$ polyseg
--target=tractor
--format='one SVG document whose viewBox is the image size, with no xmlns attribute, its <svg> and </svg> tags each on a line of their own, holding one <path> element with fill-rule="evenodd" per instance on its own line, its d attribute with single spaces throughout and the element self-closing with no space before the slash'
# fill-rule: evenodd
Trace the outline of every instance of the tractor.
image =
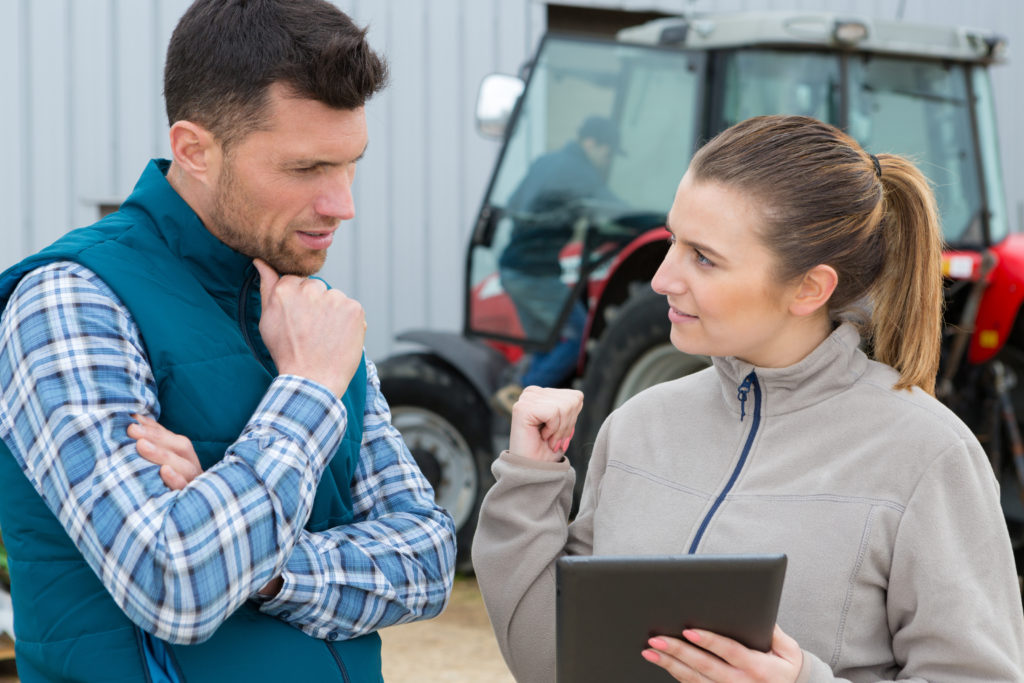
<svg viewBox="0 0 1024 683">
<path fill-rule="evenodd" d="M 751 116 L 776 113 L 808 115 L 839 126 L 872 152 L 900 153 L 914 159 L 936 191 L 947 249 L 944 259 L 947 299 L 944 347 L 937 394 L 969 424 L 985 446 L 1001 484 L 1005 516 L 1021 568 L 1024 545 L 1024 447 L 1015 406 L 1024 404 L 1016 379 L 1024 363 L 1024 324 L 1017 315 L 1024 293 L 1024 236 L 1009 233 L 988 69 L 1005 58 L 1005 41 L 986 31 L 821 14 L 772 12 L 663 18 L 619 31 L 613 40 L 549 33 L 518 76 L 492 74 L 481 85 L 476 118 L 481 132 L 504 140 L 471 235 L 466 256 L 464 327 L 462 334 L 420 330 L 401 333 L 398 339 L 418 345 L 417 350 L 387 358 L 380 365 L 381 382 L 396 425 L 458 527 L 459 565 L 465 569 L 480 503 L 491 481 L 490 465 L 508 439 L 509 416 L 492 407 L 494 393 L 536 355 L 563 343 L 571 322 L 578 317 L 575 365 L 559 384 L 581 388 L 587 398 L 568 456 L 582 479 L 596 432 L 606 415 L 643 388 L 707 367 L 709 358 L 682 354 L 670 344 L 666 301 L 652 292 L 649 283 L 668 246 L 664 222 L 676 188 L 694 150 L 721 130 Z M 539 158 L 578 140 L 585 122 L 595 117 L 612 123 L 615 149 L 600 173 L 613 198 L 570 196 L 527 210 L 515 198 Z M 545 295 L 554 304 L 546 326 L 525 323 L 503 277 L 503 264 L 531 223 L 563 236 L 541 240 L 553 269 Z"/>
</svg>

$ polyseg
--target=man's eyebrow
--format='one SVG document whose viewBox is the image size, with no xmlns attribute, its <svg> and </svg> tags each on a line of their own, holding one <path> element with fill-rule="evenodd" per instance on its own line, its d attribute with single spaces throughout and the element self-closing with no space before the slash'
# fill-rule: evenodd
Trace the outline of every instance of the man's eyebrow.
<svg viewBox="0 0 1024 683">
<path fill-rule="evenodd" d="M 286 163 L 288 167 L 319 166 L 337 167 L 343 164 L 335 162 L 309 157 L 296 159 Z M 356 163 L 363 159 L 368 148 L 368 142 L 360 154 L 351 161 L 346 163 Z"/>
</svg>

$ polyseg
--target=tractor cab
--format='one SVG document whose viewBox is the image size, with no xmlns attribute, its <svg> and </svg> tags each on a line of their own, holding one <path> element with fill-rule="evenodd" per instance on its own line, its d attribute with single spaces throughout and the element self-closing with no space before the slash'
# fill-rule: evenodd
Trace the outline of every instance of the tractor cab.
<svg viewBox="0 0 1024 683">
<path fill-rule="evenodd" d="M 660 259 L 666 234 L 660 229 L 692 153 L 704 141 L 736 122 L 760 114 L 802 114 L 830 122 L 850 132 L 869 152 L 894 152 L 912 157 L 934 184 L 947 242 L 968 248 L 997 243 L 1008 234 L 987 65 L 999 57 L 999 41 L 965 30 L 792 14 L 769 13 L 659 20 L 620 32 L 616 40 L 598 40 L 549 34 L 526 70 L 525 84 L 512 81 L 513 94 L 522 89 L 505 128 L 489 114 L 490 129 L 506 133 L 504 146 L 485 196 L 468 255 L 465 333 L 492 341 L 513 360 L 523 350 L 553 347 L 581 304 L 588 316 L 587 335 L 596 339 L 607 321 L 600 314 L 609 305 L 620 305 L 630 293 L 624 284 L 651 276 L 650 261 Z M 480 108 L 493 111 L 502 87 L 485 82 Z M 587 136 L 596 121 L 605 126 L 603 141 Z M 632 256 L 645 262 L 631 267 L 624 263 Z M 518 286 L 522 274 L 530 288 Z"/>
</svg>

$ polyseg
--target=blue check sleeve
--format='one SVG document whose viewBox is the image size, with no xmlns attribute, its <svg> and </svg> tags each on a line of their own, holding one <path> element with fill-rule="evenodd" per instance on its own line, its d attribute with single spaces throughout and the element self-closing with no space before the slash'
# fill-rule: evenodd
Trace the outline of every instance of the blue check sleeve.
<svg viewBox="0 0 1024 683">
<path fill-rule="evenodd" d="M 131 315 L 97 276 L 81 266 L 64 262 L 35 270 L 22 280 L 0 318 L 0 437 L 123 612 L 144 630 L 173 643 L 202 642 L 249 597 L 285 568 L 309 515 L 314 490 L 346 427 L 345 406 L 323 386 L 295 376 L 276 377 L 245 429 L 220 462 L 180 491 L 169 491 L 159 478 L 159 468 L 139 457 L 126 431 L 134 412 L 159 417 L 154 378 Z"/>
<path fill-rule="evenodd" d="M 391 425 L 389 408 L 381 392 L 375 366 L 367 361 L 368 381 L 361 454 L 352 489 L 356 522 L 319 533 L 303 532 L 282 574 L 284 584 L 280 593 L 260 608 L 316 637 L 329 640 L 351 638 L 385 626 L 438 615 L 446 604 L 452 585 L 455 558 L 454 525 L 449 513 L 435 504 L 433 493 L 396 429 Z"/>
</svg>

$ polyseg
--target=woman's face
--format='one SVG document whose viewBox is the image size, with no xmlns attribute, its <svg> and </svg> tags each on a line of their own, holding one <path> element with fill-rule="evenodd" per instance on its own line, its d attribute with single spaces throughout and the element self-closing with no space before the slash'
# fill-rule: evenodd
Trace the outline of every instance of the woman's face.
<svg viewBox="0 0 1024 683">
<path fill-rule="evenodd" d="M 682 352 L 715 356 L 734 356 L 760 367 L 783 367 L 799 361 L 808 352 L 807 319 L 792 315 L 789 309 L 799 288 L 798 283 L 788 285 L 776 281 L 773 275 L 774 257 L 759 237 L 763 219 L 754 201 L 728 186 L 712 182 L 695 183 L 688 172 L 679 185 L 667 222 L 673 243 L 652 281 L 653 290 L 668 297 L 671 341 Z"/>
</svg>

